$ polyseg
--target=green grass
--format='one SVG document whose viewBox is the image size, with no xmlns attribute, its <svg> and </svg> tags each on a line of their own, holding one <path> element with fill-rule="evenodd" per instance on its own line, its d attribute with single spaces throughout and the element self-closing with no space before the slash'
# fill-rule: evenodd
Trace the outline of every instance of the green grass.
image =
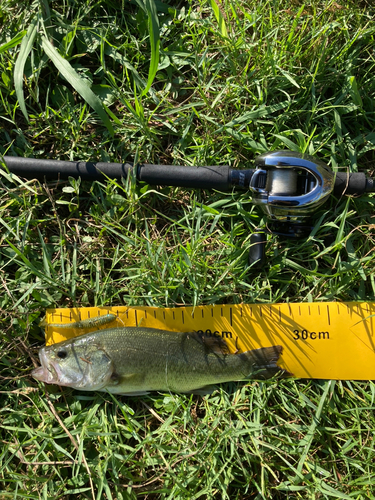
<svg viewBox="0 0 375 500">
<path fill-rule="evenodd" d="M 375 499 L 374 432 L 375 383 L 289 380 L 225 385 L 208 397 L 160 394 L 134 399 L 39 385 L 28 375 L 44 338 L 39 323 L 47 307 L 137 304 L 159 306 L 224 303 L 375 300 L 374 197 L 331 199 L 313 217 L 314 230 L 308 238 L 293 241 L 273 238 L 268 241 L 266 265 L 262 271 L 246 267 L 250 233 L 265 222 L 246 193 L 224 193 L 153 187 L 126 182 L 51 182 L 25 181 L 0 170 L 0 498 L 35 499 L 105 498 L 110 499 L 173 499 Z M 348 0 L 265 1 L 216 0 L 187 3 L 117 2 L 113 0 L 48 2 L 0 0 L 0 154 L 73 160 L 132 161 L 186 165 L 219 164 L 251 168 L 254 156 L 265 151 L 286 148 L 316 155 L 337 170 L 375 170 L 375 58 L 375 8 L 371 2 Z"/>
</svg>

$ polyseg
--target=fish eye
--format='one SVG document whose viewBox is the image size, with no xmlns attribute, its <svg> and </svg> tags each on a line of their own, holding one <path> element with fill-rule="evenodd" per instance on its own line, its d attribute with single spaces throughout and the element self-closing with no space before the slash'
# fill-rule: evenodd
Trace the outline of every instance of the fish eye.
<svg viewBox="0 0 375 500">
<path fill-rule="evenodd" d="M 67 356 L 67 351 L 63 350 L 59 350 L 57 353 L 57 357 L 59 357 L 61 359 L 65 359 Z"/>
</svg>

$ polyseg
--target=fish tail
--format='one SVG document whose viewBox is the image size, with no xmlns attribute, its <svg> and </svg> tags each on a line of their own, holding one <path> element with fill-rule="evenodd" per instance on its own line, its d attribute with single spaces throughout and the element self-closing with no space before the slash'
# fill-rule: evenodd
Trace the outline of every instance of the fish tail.
<svg viewBox="0 0 375 500">
<path fill-rule="evenodd" d="M 277 365 L 277 361 L 278 361 L 283 349 L 279 344 L 278 346 L 267 347 L 251 350 L 237 355 L 247 364 L 249 371 L 246 376 L 248 378 L 259 378 L 267 379 L 277 375 L 283 377 L 291 376 L 291 374 Z"/>
</svg>

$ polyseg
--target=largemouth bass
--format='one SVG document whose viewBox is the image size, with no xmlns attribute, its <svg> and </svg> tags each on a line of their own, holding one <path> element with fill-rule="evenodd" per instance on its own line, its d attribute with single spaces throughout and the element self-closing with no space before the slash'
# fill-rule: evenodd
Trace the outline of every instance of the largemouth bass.
<svg viewBox="0 0 375 500">
<path fill-rule="evenodd" d="M 253 378 L 262 379 L 285 373 L 276 363 L 282 351 L 282 346 L 266 347 L 236 354 L 228 354 L 227 345 L 223 339 L 214 337 L 203 337 L 196 333 L 179 333 L 151 328 L 133 327 L 123 327 L 95 331 L 57 344 L 42 348 L 39 352 L 41 366 L 32 371 L 33 378 L 49 384 L 56 384 L 86 391 L 107 391 L 114 394 L 135 395 L 146 394 L 150 391 L 169 391 L 186 393 L 191 392 L 203 394 L 211 392 L 214 384 Z"/>
</svg>

